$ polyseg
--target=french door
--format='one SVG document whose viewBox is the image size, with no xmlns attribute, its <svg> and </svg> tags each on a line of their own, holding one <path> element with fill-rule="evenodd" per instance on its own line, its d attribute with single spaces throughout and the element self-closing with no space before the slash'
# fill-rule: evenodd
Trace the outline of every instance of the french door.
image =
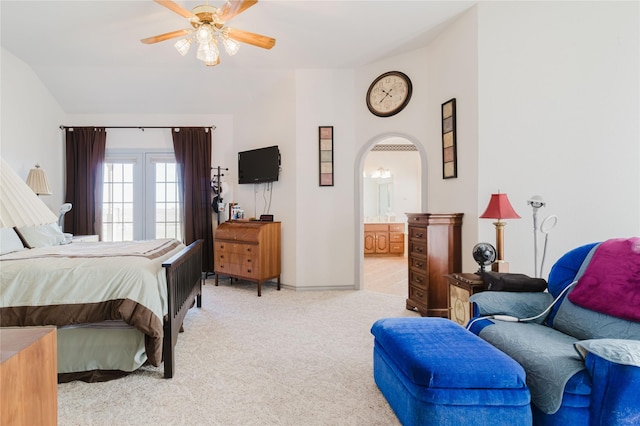
<svg viewBox="0 0 640 426">
<path fill-rule="evenodd" d="M 103 185 L 103 211 L 102 240 L 107 241 L 124 241 L 163 238 L 175 238 L 182 241 L 182 207 L 179 192 L 177 165 L 173 153 L 132 151 L 108 151 L 105 158 Z"/>
</svg>

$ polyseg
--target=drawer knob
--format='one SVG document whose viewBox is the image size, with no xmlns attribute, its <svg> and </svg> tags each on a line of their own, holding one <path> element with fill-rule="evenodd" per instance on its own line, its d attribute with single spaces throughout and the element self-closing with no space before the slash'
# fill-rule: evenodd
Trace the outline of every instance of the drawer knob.
<svg viewBox="0 0 640 426">
<path fill-rule="evenodd" d="M 424 281 L 419 277 L 418 277 L 414 280 L 418 283 L 422 283 Z"/>
<path fill-rule="evenodd" d="M 419 232 L 415 234 L 416 237 L 421 238 L 425 235 L 421 232 Z"/>
<path fill-rule="evenodd" d="M 424 250 L 420 247 L 417 247 L 416 246 L 415 251 L 420 253 Z"/>
</svg>

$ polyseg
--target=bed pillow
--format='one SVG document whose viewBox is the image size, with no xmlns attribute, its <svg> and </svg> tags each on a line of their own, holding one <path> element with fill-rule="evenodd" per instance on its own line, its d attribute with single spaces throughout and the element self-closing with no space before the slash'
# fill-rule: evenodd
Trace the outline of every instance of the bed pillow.
<svg viewBox="0 0 640 426">
<path fill-rule="evenodd" d="M 2 255 L 13 252 L 18 251 L 26 249 L 25 248 L 22 242 L 17 234 L 13 228 L 0 228 L 0 255 Z"/>
<path fill-rule="evenodd" d="M 64 235 L 61 231 L 56 223 L 52 223 L 50 224 L 40 225 L 18 228 L 18 231 L 28 248 L 37 248 L 65 244 L 66 240 Z"/>
</svg>

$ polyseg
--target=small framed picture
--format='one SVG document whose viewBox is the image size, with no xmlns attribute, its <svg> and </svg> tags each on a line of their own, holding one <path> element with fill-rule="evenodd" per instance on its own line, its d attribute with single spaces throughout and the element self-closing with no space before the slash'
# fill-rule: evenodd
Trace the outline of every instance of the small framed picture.
<svg viewBox="0 0 640 426">
<path fill-rule="evenodd" d="M 457 154 L 456 131 L 456 99 L 454 98 L 442 104 L 441 108 L 442 116 L 442 143 L 443 179 L 456 178 L 457 176 Z"/>
<path fill-rule="evenodd" d="M 319 126 L 319 186 L 334 186 L 333 137 L 333 126 Z"/>
</svg>

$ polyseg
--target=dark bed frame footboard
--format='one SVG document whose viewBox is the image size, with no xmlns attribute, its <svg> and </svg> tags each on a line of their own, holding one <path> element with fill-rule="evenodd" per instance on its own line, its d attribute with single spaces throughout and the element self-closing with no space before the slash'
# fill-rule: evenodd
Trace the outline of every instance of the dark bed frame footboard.
<svg viewBox="0 0 640 426">
<path fill-rule="evenodd" d="M 199 309 L 201 307 L 202 283 L 202 246 L 203 240 L 197 240 L 166 261 L 162 265 L 166 270 L 166 275 L 168 295 L 168 314 L 164 322 L 163 354 L 164 364 L 164 378 L 172 378 L 175 370 L 174 348 L 187 311 L 192 307 L 195 301 Z"/>
</svg>

